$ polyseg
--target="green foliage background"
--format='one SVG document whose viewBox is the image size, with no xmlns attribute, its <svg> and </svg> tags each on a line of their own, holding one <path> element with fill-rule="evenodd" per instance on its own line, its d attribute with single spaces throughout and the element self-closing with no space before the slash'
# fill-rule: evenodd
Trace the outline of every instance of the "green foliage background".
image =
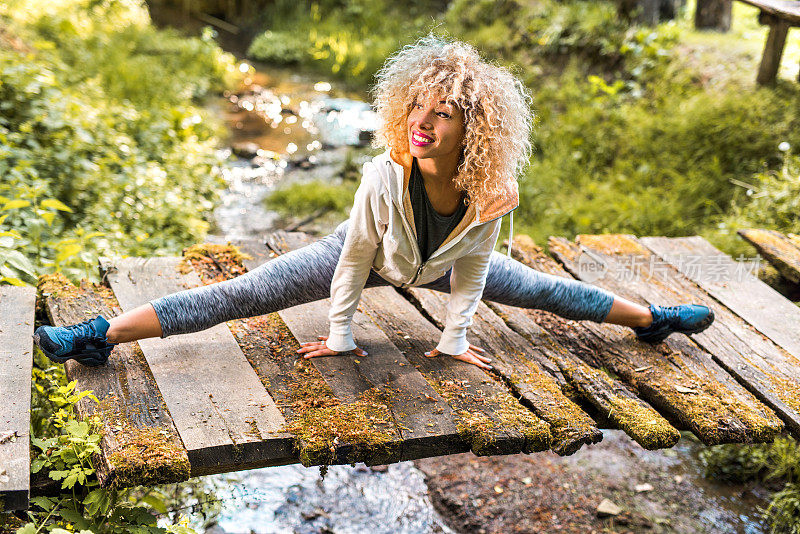
<svg viewBox="0 0 800 534">
<path fill-rule="evenodd" d="M 0 6 L 0 27 L 23 42 L 20 47 L 0 47 L 0 252 L 0 276 L 10 283 L 35 283 L 34 275 L 61 269 L 71 277 L 92 277 L 97 255 L 118 251 L 134 254 L 176 253 L 187 242 L 201 240 L 209 226 L 207 219 L 222 184 L 215 147 L 220 126 L 216 118 L 208 117 L 201 104 L 204 96 L 217 92 L 233 82 L 236 72 L 234 58 L 217 47 L 210 29 L 198 38 L 181 37 L 174 31 L 155 30 L 141 1 L 62 1 L 58 10 L 43 10 L 27 0 L 13 0 Z"/>
<path fill-rule="evenodd" d="M 430 31 L 469 42 L 491 59 L 512 69 L 532 89 L 537 123 L 532 140 L 537 150 L 520 182 L 521 204 L 516 213 L 517 230 L 544 244 L 549 236 L 609 232 L 673 236 L 701 234 L 728 253 L 752 255 L 752 250 L 734 235 L 740 226 L 768 226 L 785 231 L 800 230 L 797 218 L 770 219 L 762 209 L 768 203 L 746 193 L 748 184 L 760 183 L 794 159 L 777 148 L 782 141 L 800 147 L 800 92 L 796 84 L 782 82 L 771 88 L 755 88 L 751 80 L 738 78 L 718 87 L 702 82 L 705 75 L 681 56 L 687 51 L 678 49 L 689 34 L 687 21 L 665 23 L 653 28 L 634 26 L 618 17 L 613 2 L 492 0 L 454 0 L 444 7 L 413 4 L 408 10 L 395 4 L 357 0 L 348 2 L 278 2 L 263 17 L 269 29 L 254 40 L 248 54 L 271 62 L 296 63 L 365 87 L 386 56 Z M 797 170 L 762 187 L 780 189 L 797 180 Z M 332 36 L 343 44 L 339 53 L 322 53 Z M 753 17 L 754 13 L 737 10 L 736 18 Z M 354 67 L 356 58 L 367 66 Z"/>
</svg>

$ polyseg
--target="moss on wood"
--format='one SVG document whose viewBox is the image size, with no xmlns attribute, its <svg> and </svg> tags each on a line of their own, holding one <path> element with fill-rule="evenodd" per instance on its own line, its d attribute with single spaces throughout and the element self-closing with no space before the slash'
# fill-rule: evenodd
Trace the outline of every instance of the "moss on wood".
<svg viewBox="0 0 800 534">
<path fill-rule="evenodd" d="M 456 417 L 455 424 L 461 436 L 470 446 L 473 453 L 477 455 L 507 454 L 504 445 L 497 442 L 511 430 L 521 433 L 525 439 L 523 450 L 527 452 L 537 452 L 549 449 L 553 440 L 549 425 L 524 407 L 513 396 L 497 394 L 485 397 L 477 397 L 464 389 L 464 384 L 454 380 L 437 380 L 430 376 L 425 377 L 439 395 L 452 404 L 457 406 L 459 398 L 469 395 L 479 402 L 491 408 L 492 419 L 483 411 L 460 409 L 454 410 Z"/>
<path fill-rule="evenodd" d="M 510 378 L 512 384 L 524 383 L 530 385 L 532 390 L 542 397 L 548 399 L 547 408 L 536 411 L 536 415 L 548 423 L 551 427 L 553 438 L 555 442 L 569 438 L 572 433 L 577 430 L 588 432 L 594 429 L 592 421 L 583 410 L 563 394 L 561 389 L 551 376 L 545 373 L 536 365 L 520 355 L 519 360 L 524 363 L 526 369 L 513 373 Z"/>
<path fill-rule="evenodd" d="M 589 248 L 611 255 L 625 255 L 632 254 L 649 257 L 652 253 L 636 241 L 634 236 L 623 234 L 607 234 L 591 235 L 581 234 L 576 237 L 576 242 Z"/>
<path fill-rule="evenodd" d="M 110 484 L 116 488 L 130 487 L 138 485 L 154 485 L 188 480 L 190 473 L 190 466 L 187 453 L 177 435 L 165 428 L 136 426 L 126 417 L 117 397 L 109 394 L 98 405 L 96 415 L 102 437 L 110 437 L 110 442 L 115 444 L 112 452 L 105 451 L 109 467 Z"/>
<path fill-rule="evenodd" d="M 79 297 L 83 294 L 78 287 L 68 280 L 62 272 L 39 276 L 37 288 L 45 297 L 62 298 L 66 299 Z"/>
<path fill-rule="evenodd" d="M 183 274 L 190 272 L 192 268 L 198 272 L 204 284 L 223 281 L 245 273 L 246 269 L 243 264 L 244 259 L 252 259 L 252 257 L 242 252 L 234 245 L 222 245 L 206 243 L 193 245 L 183 250 L 183 259 L 177 269 Z"/>
<path fill-rule="evenodd" d="M 666 347 L 644 347 L 632 337 L 616 339 L 614 344 L 591 346 L 587 337 L 579 339 L 567 331 L 566 322 L 559 325 L 547 325 L 548 329 L 559 335 L 559 339 L 568 344 L 572 352 L 589 361 L 598 359 L 616 373 L 635 390 L 642 393 L 654 407 L 688 427 L 707 445 L 735 442 L 770 442 L 783 426 L 779 419 L 756 399 L 743 389 L 738 397 L 710 374 L 701 378 L 688 367 L 680 353 L 675 353 Z M 648 256 L 651 254 L 626 235 L 581 236 L 581 242 L 593 249 L 610 254 L 630 254 Z M 562 238 L 551 238 L 548 243 L 551 251 L 573 262 L 580 253 L 579 247 Z M 648 366 L 643 372 L 634 368 L 633 361 L 647 362 Z M 662 284 L 658 277 L 648 278 L 648 284 Z M 750 397 L 742 400 L 741 395 Z"/>
<path fill-rule="evenodd" d="M 286 430 L 296 436 L 300 442 L 299 455 L 301 463 L 306 466 L 362 461 L 368 464 L 374 464 L 396 461 L 399 456 L 400 443 L 392 415 L 386 403 L 385 393 L 375 388 L 362 393 L 355 401 L 344 404 L 332 395 L 325 384 L 312 379 L 302 383 L 293 383 L 292 389 L 294 417 L 287 421 Z"/>
<path fill-rule="evenodd" d="M 609 387 L 604 390 L 607 394 L 602 398 L 610 405 L 603 413 L 614 425 L 622 430 L 644 448 L 650 450 L 673 447 L 680 438 L 680 432 L 676 429 L 656 411 L 642 402 L 632 398 L 613 394 L 614 388 L 614 381 L 604 372 L 578 362 L 564 361 L 562 367 L 568 376 L 572 376 L 577 371 L 576 366 L 581 365 L 580 372 L 590 375 L 594 380 L 605 382 Z"/>
</svg>

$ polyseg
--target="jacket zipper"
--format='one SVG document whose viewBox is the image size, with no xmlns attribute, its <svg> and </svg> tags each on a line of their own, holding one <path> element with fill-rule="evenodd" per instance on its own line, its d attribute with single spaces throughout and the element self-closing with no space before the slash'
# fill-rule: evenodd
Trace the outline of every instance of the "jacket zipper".
<svg viewBox="0 0 800 534">
<path fill-rule="evenodd" d="M 437 252 L 443 252 L 455 244 L 457 241 L 455 238 L 448 244 L 447 249 L 442 250 L 441 248 L 434 252 L 426 262 L 421 262 L 421 254 L 415 238 L 411 240 L 414 245 L 413 249 L 415 253 L 415 259 L 419 258 L 420 264 L 414 276 L 409 282 L 401 284 L 399 287 L 404 288 L 410 287 L 420 276 L 423 269 L 428 262 L 435 256 Z M 407 233 L 413 237 L 413 233 L 401 209 L 400 215 Z M 462 235 L 465 234 L 477 224 L 474 222 L 462 231 Z M 386 161 L 387 166 L 390 168 L 390 172 L 394 172 L 392 168 L 392 161 Z M 505 215 L 505 214 L 484 222 L 486 223 L 491 222 Z M 404 200 L 401 197 L 401 206 Z"/>
</svg>

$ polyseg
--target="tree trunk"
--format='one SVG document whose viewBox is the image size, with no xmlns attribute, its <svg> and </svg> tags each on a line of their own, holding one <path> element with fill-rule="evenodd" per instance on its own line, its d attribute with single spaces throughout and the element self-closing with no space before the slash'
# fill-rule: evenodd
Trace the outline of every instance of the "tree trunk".
<svg viewBox="0 0 800 534">
<path fill-rule="evenodd" d="M 685 4 L 685 0 L 617 0 L 618 10 L 620 15 L 630 21 L 648 25 L 655 25 L 664 20 L 672 20 L 676 17 L 678 12 Z"/>
<path fill-rule="evenodd" d="M 698 29 L 713 29 L 724 32 L 730 30 L 732 18 L 732 4 L 731 0 L 698 0 L 695 16 L 695 27 Z"/>
</svg>

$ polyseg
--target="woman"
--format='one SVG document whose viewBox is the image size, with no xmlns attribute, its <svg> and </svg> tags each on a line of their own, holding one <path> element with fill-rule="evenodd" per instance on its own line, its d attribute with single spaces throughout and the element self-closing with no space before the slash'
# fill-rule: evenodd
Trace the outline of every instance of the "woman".
<svg viewBox="0 0 800 534">
<path fill-rule="evenodd" d="M 386 151 L 366 164 L 349 219 L 322 240 L 274 259 L 235 279 L 167 295 L 107 321 L 102 317 L 67 327 L 39 327 L 33 338 L 53 361 L 62 362 L 73 358 L 86 365 L 101 365 L 117 343 L 198 331 L 232 319 L 260 315 L 331 296 L 329 335 L 302 344 L 298 352 L 305 358 L 333 355 L 348 351 L 365 356 L 352 337 L 350 324 L 363 288 L 390 284 L 401 287 L 418 286 L 450 293 L 445 327 L 438 345 L 425 355 L 445 354 L 490 370 L 484 350 L 468 343 L 466 333 L 480 299 L 550 311 L 567 318 L 632 326 L 640 339 L 655 344 L 674 332 L 697 333 L 709 327 L 715 316 L 706 306 L 644 307 L 589 284 L 541 273 L 510 258 L 494 251 L 503 217 L 518 206 L 516 176 L 529 159 L 532 118 L 529 97 L 522 83 L 505 69 L 484 62 L 470 45 L 427 37 L 391 57 L 377 75 L 375 105 L 382 122 L 375 139 Z"/>
</svg>

